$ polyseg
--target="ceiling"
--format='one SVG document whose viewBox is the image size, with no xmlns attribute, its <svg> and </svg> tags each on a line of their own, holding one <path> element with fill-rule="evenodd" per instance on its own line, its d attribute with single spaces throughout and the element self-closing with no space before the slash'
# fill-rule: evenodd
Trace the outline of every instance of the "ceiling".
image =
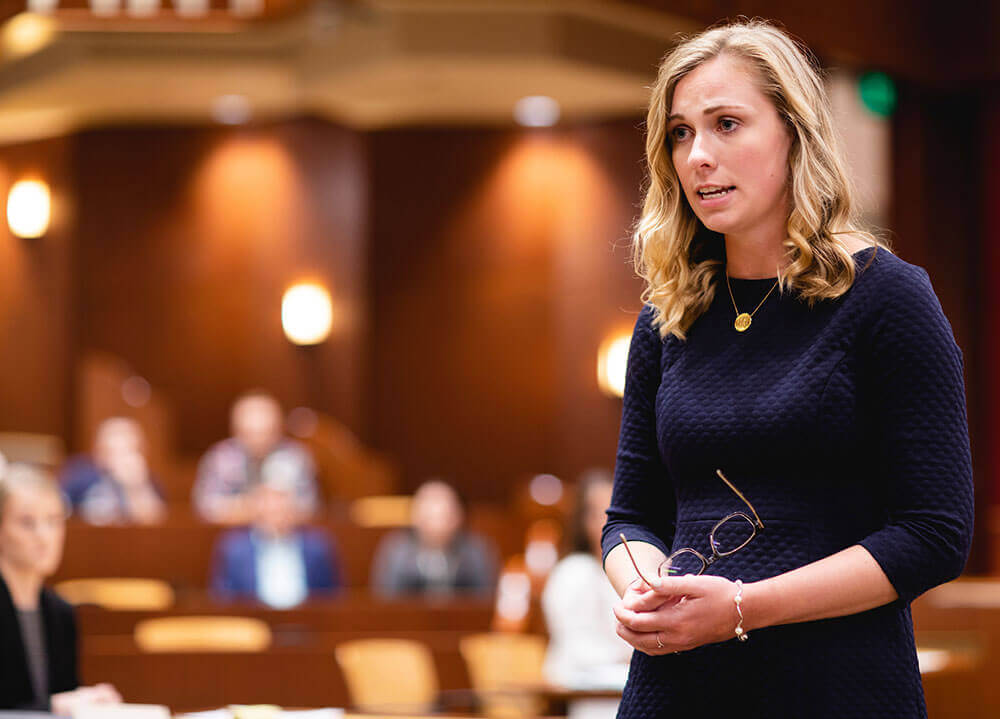
<svg viewBox="0 0 1000 719">
<path fill-rule="evenodd" d="M 245 95 L 255 120 L 311 113 L 362 130 L 417 124 L 509 124 L 515 102 L 528 94 L 555 97 L 566 120 L 641 114 L 657 62 L 678 33 L 698 29 L 693 21 L 620 2 L 537 0 L 373 0 L 362 2 L 268 0 L 264 20 L 239 19 L 218 8 L 196 21 L 179 19 L 169 8 L 150 18 L 96 18 L 85 8 L 64 7 L 42 20 L 40 39 L 18 51 L 9 40 L 11 27 L 25 17 L 13 17 L 3 31 L 5 53 L 0 64 L 0 141 L 11 142 L 108 124 L 212 122 L 212 105 L 220 95 Z"/>
</svg>

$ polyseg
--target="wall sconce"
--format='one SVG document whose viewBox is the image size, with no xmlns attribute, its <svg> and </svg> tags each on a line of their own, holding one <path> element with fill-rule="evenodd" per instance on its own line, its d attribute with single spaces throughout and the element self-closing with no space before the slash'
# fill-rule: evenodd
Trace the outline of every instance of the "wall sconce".
<svg viewBox="0 0 1000 719">
<path fill-rule="evenodd" d="M 281 313 L 283 330 L 288 340 L 297 345 L 312 345 L 320 343 L 327 339 L 331 331 L 333 315 L 331 297 L 327 290 L 319 284 L 311 283 L 300 283 L 289 288 L 283 295 Z"/>
<path fill-rule="evenodd" d="M 29 0 L 28 5 L 31 11 L 19 13 L 0 26 L 0 44 L 4 54 L 12 58 L 26 56 L 41 50 L 52 42 L 58 32 L 54 18 L 45 16 L 55 9 L 55 3 L 44 0 Z"/>
<path fill-rule="evenodd" d="M 631 339 L 631 333 L 621 333 L 605 340 L 601 345 L 598 353 L 597 374 L 598 383 L 602 391 L 611 396 L 623 398 L 629 348 Z"/>
<path fill-rule="evenodd" d="M 9 193 L 7 204 L 7 216 L 9 228 L 14 235 L 23 238 L 39 238 L 47 232 L 51 215 L 51 201 L 49 188 L 44 182 L 36 180 L 22 180 L 15 183 Z"/>
</svg>

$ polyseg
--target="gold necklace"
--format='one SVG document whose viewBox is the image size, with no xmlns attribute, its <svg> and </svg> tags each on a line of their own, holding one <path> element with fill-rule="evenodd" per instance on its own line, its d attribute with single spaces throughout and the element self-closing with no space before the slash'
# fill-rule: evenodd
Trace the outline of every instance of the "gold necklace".
<svg viewBox="0 0 1000 719">
<path fill-rule="evenodd" d="M 734 328 L 739 332 L 745 332 L 750 326 L 752 321 L 752 317 L 763 304 L 780 282 L 780 278 L 775 283 L 754 310 L 748 314 L 745 312 L 741 313 L 736 305 L 734 296 L 732 290 L 729 276 L 727 271 L 726 276 L 727 285 L 734 309 L 737 314 L 734 324 Z"/>
</svg>

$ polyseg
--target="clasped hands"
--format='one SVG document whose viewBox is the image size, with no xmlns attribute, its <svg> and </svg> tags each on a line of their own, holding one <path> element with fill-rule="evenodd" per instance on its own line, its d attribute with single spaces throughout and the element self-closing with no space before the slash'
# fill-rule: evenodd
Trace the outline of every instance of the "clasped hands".
<svg viewBox="0 0 1000 719">
<path fill-rule="evenodd" d="M 733 599 L 736 593 L 736 584 L 722 577 L 707 575 L 651 578 L 652 587 L 639 577 L 627 586 L 621 599 L 614 607 L 618 635 L 635 648 L 649 655 L 661 655 L 688 650 L 707 644 L 735 638 L 734 629 L 739 620 Z"/>
</svg>

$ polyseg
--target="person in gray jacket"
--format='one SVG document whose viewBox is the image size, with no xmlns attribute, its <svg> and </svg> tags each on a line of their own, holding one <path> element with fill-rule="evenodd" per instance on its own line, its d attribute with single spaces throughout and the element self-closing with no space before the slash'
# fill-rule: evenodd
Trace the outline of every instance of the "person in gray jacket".
<svg viewBox="0 0 1000 719">
<path fill-rule="evenodd" d="M 411 527 L 393 532 L 384 537 L 376 550 L 372 573 L 372 585 L 375 592 L 384 597 L 423 595 L 436 596 L 458 594 L 473 594 L 486 595 L 492 592 L 496 576 L 496 556 L 492 545 L 482 537 L 464 529 L 466 511 L 456 490 L 442 480 L 431 480 L 420 486 L 414 495 L 411 510 Z"/>
</svg>

